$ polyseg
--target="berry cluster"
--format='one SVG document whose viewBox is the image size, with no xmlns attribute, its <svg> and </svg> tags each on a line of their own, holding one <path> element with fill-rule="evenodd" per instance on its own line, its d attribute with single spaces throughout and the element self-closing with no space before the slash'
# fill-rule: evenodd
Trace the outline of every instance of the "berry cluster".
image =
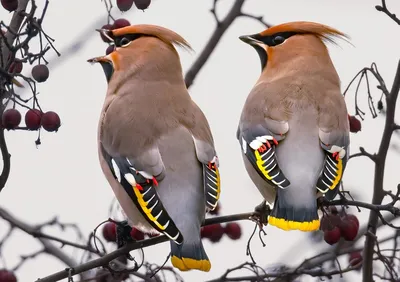
<svg viewBox="0 0 400 282">
<path fill-rule="evenodd" d="M 147 9 L 150 5 L 151 4 L 151 0 L 116 0 L 117 6 L 120 11 L 124 12 L 130 10 L 133 4 L 134 3 L 137 9 L 143 10 Z"/>
<path fill-rule="evenodd" d="M 224 234 L 226 234 L 229 238 L 233 240 L 237 240 L 241 237 L 242 233 L 241 228 L 239 224 L 234 222 L 233 222 L 223 225 L 219 223 L 205 226 L 204 225 L 201 229 L 201 238 L 206 238 L 210 240 L 211 242 L 215 243 L 220 241 Z M 211 215 L 219 215 L 221 205 L 219 202 L 217 206 L 213 211 L 209 211 Z"/>
<path fill-rule="evenodd" d="M 102 234 L 105 240 L 109 242 L 116 242 L 116 236 L 117 238 L 116 229 L 116 224 L 113 222 L 108 222 L 103 226 L 102 233 Z M 159 234 L 150 234 L 144 233 L 133 226 L 130 234 L 133 239 L 137 241 L 143 240 L 147 237 L 148 238 L 159 236 Z"/>
<path fill-rule="evenodd" d="M 19 128 L 22 118 L 20 111 L 14 107 L 6 110 L 2 113 L 0 126 L 5 129 L 10 130 L 20 129 L 35 130 L 39 130 L 41 127 L 45 130 L 51 132 L 57 131 L 61 124 L 60 118 L 57 113 L 50 111 L 44 113 L 35 107 L 29 109 L 25 115 L 25 122 L 26 128 Z M 49 77 L 49 70 L 47 66 L 39 63 L 32 68 L 31 73 L 31 77 L 38 83 L 44 83 Z M 19 74 L 23 71 L 24 65 L 30 60 L 15 58 L 14 54 L 10 53 L 8 57 L 9 64 L 8 71 L 11 74 Z M 6 11 L 12 12 L 16 10 L 18 6 L 18 0 L 1 0 L 1 4 Z M 5 29 L 0 31 L 5 35 L 7 32 Z"/>
<path fill-rule="evenodd" d="M 335 206 L 331 206 L 328 213 L 323 216 L 321 220 L 321 225 L 320 229 L 324 232 L 324 239 L 328 244 L 332 245 L 338 242 L 342 238 L 348 241 L 352 241 L 356 238 L 359 228 L 359 222 L 356 216 L 351 214 L 346 214 L 343 209 L 340 214 Z"/>
<path fill-rule="evenodd" d="M 47 131 L 52 132 L 57 131 L 61 124 L 60 118 L 56 112 L 50 111 L 43 113 L 37 109 L 29 109 L 25 115 L 25 122 L 27 130 L 37 130 L 41 127 Z M 19 125 L 21 121 L 22 117 L 20 112 L 16 109 L 9 109 L 3 112 L 1 123 L 2 127 L 8 130 L 16 129 Z"/>
<path fill-rule="evenodd" d="M 332 245 L 338 242 L 342 238 L 347 241 L 353 241 L 356 237 L 358 233 L 359 227 L 359 221 L 355 215 L 345 213 L 344 208 L 340 213 L 335 206 L 330 206 L 327 213 L 322 217 L 320 229 L 324 232 L 324 239 L 326 243 Z M 361 269 L 362 256 L 360 252 L 353 252 L 349 254 L 348 261 L 349 265 L 353 267 L 357 267 L 357 269 Z"/>
</svg>

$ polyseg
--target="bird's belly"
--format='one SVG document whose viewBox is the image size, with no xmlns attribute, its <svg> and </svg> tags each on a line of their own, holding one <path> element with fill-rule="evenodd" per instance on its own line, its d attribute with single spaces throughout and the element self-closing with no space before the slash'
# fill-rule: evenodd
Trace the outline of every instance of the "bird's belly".
<svg viewBox="0 0 400 282">
<path fill-rule="evenodd" d="M 280 142 L 276 149 L 276 154 L 280 168 L 292 184 L 288 188 L 295 183 L 298 187 L 300 183 L 305 186 L 315 187 L 319 175 L 322 169 L 324 161 L 324 154 L 320 144 L 319 133 L 319 129 L 317 125 L 316 116 L 313 109 L 309 109 L 309 110 L 301 112 L 294 116 L 289 121 L 289 130 L 285 137 L 284 141 Z"/>
</svg>

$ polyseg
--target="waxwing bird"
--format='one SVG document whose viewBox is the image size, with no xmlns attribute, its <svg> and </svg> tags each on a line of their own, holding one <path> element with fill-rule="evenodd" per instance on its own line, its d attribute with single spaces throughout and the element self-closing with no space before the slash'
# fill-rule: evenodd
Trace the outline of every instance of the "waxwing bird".
<svg viewBox="0 0 400 282">
<path fill-rule="evenodd" d="M 337 194 L 340 182 L 348 160 L 349 144 L 349 125 L 346 105 L 340 89 L 340 81 L 323 40 L 334 42 L 334 37 L 345 39 L 347 35 L 328 26 L 311 22 L 289 22 L 269 28 L 260 33 L 238 37 L 243 41 L 255 48 L 260 58 L 262 70 L 260 77 L 248 96 L 242 111 L 237 132 L 237 137 L 240 143 L 245 167 L 250 177 L 268 203 L 274 204 L 268 222 L 272 225 L 284 230 L 315 231 L 320 225 L 318 213 L 317 198 L 322 196 L 331 201 Z"/>
<path fill-rule="evenodd" d="M 110 54 L 88 60 L 102 65 L 108 84 L 108 88 L 98 127 L 98 145 L 101 167 L 120 204 L 130 223 L 144 232 L 161 233 L 169 237 L 171 246 L 171 261 L 174 266 L 182 271 L 194 269 L 209 272 L 211 265 L 201 241 L 200 230 L 206 211 L 215 209 L 220 195 L 220 186 L 219 163 L 212 135 L 207 119 L 201 110 L 192 100 L 185 85 L 179 56 L 174 44 L 191 50 L 189 44 L 180 35 L 163 27 L 151 25 L 133 25 L 113 30 L 98 30 L 115 43 L 115 49 Z"/>
</svg>

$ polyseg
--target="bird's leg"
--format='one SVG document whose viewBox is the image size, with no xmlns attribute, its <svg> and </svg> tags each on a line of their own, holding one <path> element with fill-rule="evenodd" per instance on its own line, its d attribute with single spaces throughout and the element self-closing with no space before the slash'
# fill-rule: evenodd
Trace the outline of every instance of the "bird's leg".
<svg viewBox="0 0 400 282">
<path fill-rule="evenodd" d="M 257 205 L 254 210 L 256 214 L 250 219 L 260 224 L 259 225 L 260 229 L 262 229 L 262 226 L 268 224 L 268 217 L 271 211 L 271 210 L 270 206 L 266 204 L 266 200 L 263 200 L 261 204 Z"/>
<path fill-rule="evenodd" d="M 123 220 L 125 221 L 117 222 L 116 225 L 116 237 L 117 249 L 121 248 L 130 242 L 133 242 L 134 240 L 131 236 L 130 232 L 131 234 L 132 227 L 129 225 L 127 220 Z M 134 258 L 128 253 L 127 252 L 126 256 L 130 261 L 134 260 Z"/>
</svg>

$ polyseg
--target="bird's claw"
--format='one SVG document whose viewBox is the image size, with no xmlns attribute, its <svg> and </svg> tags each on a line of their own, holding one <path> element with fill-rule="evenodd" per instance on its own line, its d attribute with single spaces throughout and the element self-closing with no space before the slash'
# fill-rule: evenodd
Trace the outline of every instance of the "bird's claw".
<svg viewBox="0 0 400 282">
<path fill-rule="evenodd" d="M 132 227 L 129 225 L 127 220 L 125 220 L 120 222 L 116 222 L 116 239 L 117 247 L 118 249 L 124 247 L 127 243 L 132 242 L 135 240 L 132 238 L 130 232 L 131 234 Z M 135 259 L 128 253 L 127 252 L 126 256 L 131 262 Z"/>
<path fill-rule="evenodd" d="M 254 210 L 255 212 L 256 213 L 252 216 L 251 216 L 250 220 L 255 221 L 259 226 L 262 230 L 262 227 L 267 225 L 268 223 L 268 217 L 270 213 L 271 209 L 269 205 L 267 205 L 265 200 L 263 200 L 261 204 L 257 205 Z"/>
</svg>

